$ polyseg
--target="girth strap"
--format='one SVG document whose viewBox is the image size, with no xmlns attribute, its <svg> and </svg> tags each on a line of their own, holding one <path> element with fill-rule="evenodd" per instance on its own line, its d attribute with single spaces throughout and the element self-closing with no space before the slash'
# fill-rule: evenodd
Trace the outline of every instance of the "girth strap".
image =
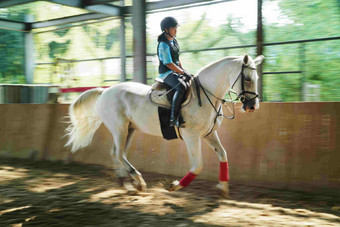
<svg viewBox="0 0 340 227">
<path fill-rule="evenodd" d="M 198 103 L 201 108 L 202 104 L 202 103 L 200 95 L 200 89 L 201 85 L 199 80 L 198 77 L 194 77 L 196 91 L 198 99 Z"/>
</svg>

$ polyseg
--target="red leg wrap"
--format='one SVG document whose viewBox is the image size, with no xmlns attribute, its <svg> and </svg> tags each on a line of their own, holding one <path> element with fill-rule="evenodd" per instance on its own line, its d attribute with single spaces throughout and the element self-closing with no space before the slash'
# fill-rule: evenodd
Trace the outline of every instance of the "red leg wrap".
<svg viewBox="0 0 340 227">
<path fill-rule="evenodd" d="M 188 186 L 191 182 L 193 180 L 194 180 L 197 175 L 193 174 L 194 173 L 189 172 L 187 175 L 180 180 L 180 184 L 183 188 L 184 187 Z"/>
<path fill-rule="evenodd" d="M 220 167 L 219 180 L 222 181 L 229 181 L 229 173 L 228 162 L 220 162 Z"/>
</svg>

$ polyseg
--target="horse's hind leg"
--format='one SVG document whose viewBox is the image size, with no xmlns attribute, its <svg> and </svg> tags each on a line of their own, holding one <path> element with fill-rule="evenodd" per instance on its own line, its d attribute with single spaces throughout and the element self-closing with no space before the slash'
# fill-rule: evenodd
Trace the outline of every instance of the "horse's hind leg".
<svg viewBox="0 0 340 227">
<path fill-rule="evenodd" d="M 123 165 L 122 166 L 116 157 L 115 159 L 116 151 L 116 147 L 114 142 L 111 151 L 111 155 L 115 172 L 115 176 L 116 175 L 118 179 L 118 182 L 123 188 L 124 184 L 124 180 L 128 177 L 128 173 L 126 169 L 125 169 Z"/>
<path fill-rule="evenodd" d="M 130 175 L 135 182 L 135 186 L 137 190 L 142 191 L 146 191 L 147 189 L 146 184 L 140 172 L 135 169 L 132 165 L 133 164 L 129 163 L 126 157 L 126 155 L 129 151 L 131 147 L 133 137 L 135 133 L 135 129 L 130 128 L 128 131 L 128 135 L 127 137 L 126 144 L 123 156 L 124 166 L 127 166 L 128 171 Z"/>
<path fill-rule="evenodd" d="M 115 129 L 111 131 L 113 135 L 114 145 L 114 154 L 115 158 L 118 162 L 120 165 L 119 169 L 120 168 L 119 172 L 123 172 L 124 175 L 124 170 L 128 173 L 135 182 L 136 184 L 136 188 L 141 191 L 146 191 L 146 184 L 140 173 L 133 166 L 126 158 L 126 154 L 129 149 L 131 145 L 132 138 L 134 134 L 135 130 L 131 128 L 129 130 L 129 124 L 125 124 L 125 127 L 120 127 L 116 125 Z M 125 183 L 126 188 L 129 190 L 127 183 Z"/>
<path fill-rule="evenodd" d="M 216 187 L 221 190 L 221 192 L 222 196 L 228 198 L 229 196 L 229 176 L 228 163 L 227 154 L 219 139 L 218 135 L 216 131 L 215 131 L 207 137 L 206 136 L 205 140 L 209 146 L 210 147 L 217 153 L 220 163 L 219 183 Z"/>
</svg>

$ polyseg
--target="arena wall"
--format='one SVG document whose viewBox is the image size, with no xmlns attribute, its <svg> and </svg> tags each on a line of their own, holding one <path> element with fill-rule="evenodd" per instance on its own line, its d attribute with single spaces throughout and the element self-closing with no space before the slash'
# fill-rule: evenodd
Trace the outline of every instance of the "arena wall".
<svg viewBox="0 0 340 227">
<path fill-rule="evenodd" d="M 230 168 L 230 176 L 232 182 L 293 189 L 297 188 L 310 189 L 328 188 L 329 189 L 340 189 L 340 102 L 321 102 L 319 103 L 261 103 L 260 109 L 253 113 L 241 113 L 240 106 L 237 106 L 236 118 L 232 120 L 225 119 L 218 132 L 222 143 L 227 150 Z M 107 129 L 102 125 L 94 137 L 94 142 L 88 147 L 73 154 L 64 145 L 67 139 L 64 134 L 68 119 L 66 118 L 68 105 L 64 104 L 1 104 L 0 109 L 0 155 L 12 157 L 52 160 L 76 161 L 109 166 L 113 165 L 110 153 L 112 138 Z M 128 156 L 132 164 L 141 171 L 154 172 L 182 177 L 188 172 L 189 168 L 186 149 L 183 141 L 177 140 L 170 141 L 136 132 L 131 152 Z M 204 169 L 199 179 L 217 180 L 219 164 L 216 154 L 203 142 Z"/>
</svg>

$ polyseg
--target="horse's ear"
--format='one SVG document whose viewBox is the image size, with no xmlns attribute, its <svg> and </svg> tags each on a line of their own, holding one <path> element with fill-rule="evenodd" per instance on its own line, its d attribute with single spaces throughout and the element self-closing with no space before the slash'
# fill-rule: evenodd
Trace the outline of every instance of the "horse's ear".
<svg viewBox="0 0 340 227">
<path fill-rule="evenodd" d="M 263 55 L 260 55 L 256 57 L 254 61 L 256 66 L 261 64 L 265 58 Z"/>
<path fill-rule="evenodd" d="M 246 67 L 249 63 L 249 56 L 246 54 L 243 59 L 243 62 Z"/>
</svg>

